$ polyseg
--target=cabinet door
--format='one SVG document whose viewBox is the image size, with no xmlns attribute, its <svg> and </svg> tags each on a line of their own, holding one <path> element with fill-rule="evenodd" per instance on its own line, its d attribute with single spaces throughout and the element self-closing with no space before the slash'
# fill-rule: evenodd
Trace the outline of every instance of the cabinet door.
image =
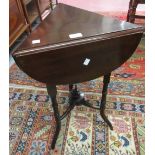
<svg viewBox="0 0 155 155">
<path fill-rule="evenodd" d="M 22 9 L 20 2 L 20 0 L 9 0 L 9 45 L 11 46 L 20 35 L 27 29 L 28 25 L 26 22 Z"/>
<path fill-rule="evenodd" d="M 39 15 L 37 4 L 37 1 L 35 0 L 28 0 L 30 1 L 26 0 L 21 0 L 21 1 L 24 11 L 27 22 L 27 24 L 28 22 L 31 28 L 31 25 L 36 19 Z"/>
</svg>

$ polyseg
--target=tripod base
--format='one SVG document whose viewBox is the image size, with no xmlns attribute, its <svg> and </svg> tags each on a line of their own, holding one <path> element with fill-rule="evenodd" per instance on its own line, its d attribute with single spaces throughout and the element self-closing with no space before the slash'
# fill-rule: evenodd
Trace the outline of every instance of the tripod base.
<svg viewBox="0 0 155 155">
<path fill-rule="evenodd" d="M 52 107 L 54 111 L 54 115 L 56 123 L 56 128 L 55 132 L 51 146 L 51 149 L 54 149 L 55 147 L 56 142 L 61 128 L 61 120 L 67 116 L 75 106 L 79 106 L 83 105 L 94 109 L 100 110 L 100 114 L 103 119 L 107 124 L 110 128 L 112 131 L 113 129 L 113 127 L 111 123 L 106 116 L 104 110 L 105 112 L 106 99 L 108 84 L 110 80 L 110 74 L 104 76 L 104 80 L 103 82 L 104 84 L 102 92 L 102 96 L 100 106 L 100 108 L 92 106 L 91 104 L 84 99 L 84 95 L 77 90 L 77 86 L 75 84 L 75 88 L 73 90 L 73 85 L 69 85 L 69 93 L 70 91 L 69 100 L 69 105 L 66 111 L 60 116 L 58 108 L 58 104 L 56 98 L 57 91 L 56 89 L 56 85 L 47 85 L 47 89 L 48 93 L 51 98 L 52 103 Z"/>
</svg>

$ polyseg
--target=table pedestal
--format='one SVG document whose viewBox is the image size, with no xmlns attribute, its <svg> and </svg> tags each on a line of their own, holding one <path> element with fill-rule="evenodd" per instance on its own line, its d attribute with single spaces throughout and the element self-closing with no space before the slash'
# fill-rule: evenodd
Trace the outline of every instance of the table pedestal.
<svg viewBox="0 0 155 155">
<path fill-rule="evenodd" d="M 103 83 L 102 97 L 101 99 L 100 108 L 94 107 L 84 99 L 84 96 L 77 90 L 77 86 L 75 84 L 75 88 L 73 90 L 73 85 L 69 85 L 69 89 L 70 93 L 69 98 L 69 106 L 65 112 L 60 117 L 60 114 L 58 108 L 58 104 L 56 98 L 57 92 L 56 85 L 53 85 L 47 84 L 47 90 L 48 94 L 50 97 L 52 102 L 52 106 L 54 113 L 54 115 L 56 123 L 56 128 L 53 139 L 51 146 L 51 149 L 54 149 L 55 147 L 56 142 L 61 128 L 61 120 L 66 117 L 75 106 L 83 105 L 89 107 L 100 110 L 100 114 L 103 119 L 107 124 L 110 128 L 112 131 L 113 129 L 111 122 L 108 119 L 105 114 L 106 98 L 108 85 L 110 81 L 110 74 L 108 74 L 104 76 Z"/>
</svg>

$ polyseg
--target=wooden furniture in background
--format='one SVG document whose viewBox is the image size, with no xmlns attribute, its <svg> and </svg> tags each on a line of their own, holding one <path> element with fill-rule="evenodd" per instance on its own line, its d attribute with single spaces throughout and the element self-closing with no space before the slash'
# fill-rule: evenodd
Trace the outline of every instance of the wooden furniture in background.
<svg viewBox="0 0 155 155">
<path fill-rule="evenodd" d="M 46 9 L 51 8 L 52 8 L 52 0 L 21 0 L 21 1 L 23 8 L 24 12 L 27 22 L 29 25 L 30 31 L 32 31 L 32 27 L 31 24 L 35 21 L 38 16 L 42 22 L 42 19 L 43 21 L 42 16 L 43 13 Z"/>
<path fill-rule="evenodd" d="M 9 3 L 9 28 L 10 26 L 9 35 L 9 42 L 10 40 L 9 46 L 11 46 L 18 38 L 24 31 L 29 29 L 29 32 L 33 31 L 32 30 L 32 24 L 36 19 L 38 16 L 42 22 L 43 18 L 42 17 L 43 12 L 47 9 L 52 8 L 52 0 L 10 0 Z"/>
<path fill-rule="evenodd" d="M 9 0 L 9 46 L 11 46 L 22 33 L 27 29 L 29 25 L 27 23 L 25 19 L 24 13 L 21 5 L 20 0 Z"/>
<path fill-rule="evenodd" d="M 39 18 L 39 14 L 37 6 L 36 0 L 20 0 L 22 5 L 25 17 L 26 20 L 29 25 L 30 31 L 32 31 L 32 29 L 31 25 L 34 21 L 34 19 L 35 21 L 38 16 Z"/>
<path fill-rule="evenodd" d="M 35 0 L 37 1 L 38 11 L 39 9 L 39 14 L 41 18 L 42 21 L 42 16 L 41 16 L 45 10 L 49 8 L 50 6 L 52 10 L 52 0 Z"/>
<path fill-rule="evenodd" d="M 144 19 L 145 19 L 145 16 L 140 15 L 136 15 L 136 9 L 139 3 L 140 4 L 145 4 L 145 0 L 130 0 L 129 4 L 129 8 L 127 16 L 127 22 L 135 23 L 133 22 L 135 22 L 135 18 Z"/>
</svg>

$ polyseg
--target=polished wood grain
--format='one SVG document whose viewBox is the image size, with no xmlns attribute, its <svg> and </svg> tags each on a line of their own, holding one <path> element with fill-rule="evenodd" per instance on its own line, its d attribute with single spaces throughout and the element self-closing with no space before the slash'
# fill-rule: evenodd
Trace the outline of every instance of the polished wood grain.
<svg viewBox="0 0 155 155">
<path fill-rule="evenodd" d="M 19 50 L 26 49 L 30 49 L 32 48 L 56 44 L 62 42 L 71 41 L 76 39 L 71 39 L 69 38 L 69 34 L 77 33 L 79 32 L 83 34 L 83 36 L 81 39 L 93 36 L 101 35 L 111 33 L 122 31 L 131 30 L 133 31 L 141 28 L 140 26 L 129 23 L 122 21 L 122 22 L 116 19 L 107 17 L 94 13 L 77 8 L 63 4 L 59 3 L 55 9 L 53 11 L 40 25 L 37 29 L 33 31 L 33 32 L 28 38 L 22 45 Z M 36 40 L 34 39 L 40 39 L 42 43 L 38 44 L 32 45 L 32 40 Z M 120 32 L 123 33 L 125 32 Z"/>
<path fill-rule="evenodd" d="M 61 84 L 77 83 L 90 80 L 111 72 L 112 71 L 117 68 L 125 62 L 132 54 L 135 50 L 141 39 L 144 29 L 142 26 L 140 26 L 111 18 L 103 16 L 80 9 L 76 8 L 63 4 L 59 4 L 56 8 L 40 25 L 26 40 L 17 51 L 13 53 L 13 57 L 20 68 L 30 76 L 38 81 L 46 83 Z M 75 39 L 70 39 L 68 35 L 74 33 L 82 33 L 83 37 Z M 88 66 L 83 65 L 86 58 L 90 59 L 90 62 Z M 37 40 L 35 39 L 40 39 L 40 44 L 32 44 L 32 40 Z"/>
<path fill-rule="evenodd" d="M 28 24 L 25 21 L 24 15 L 22 10 L 20 1 L 18 0 L 9 0 L 9 46 L 11 46 L 20 35 L 28 28 Z"/>
</svg>

